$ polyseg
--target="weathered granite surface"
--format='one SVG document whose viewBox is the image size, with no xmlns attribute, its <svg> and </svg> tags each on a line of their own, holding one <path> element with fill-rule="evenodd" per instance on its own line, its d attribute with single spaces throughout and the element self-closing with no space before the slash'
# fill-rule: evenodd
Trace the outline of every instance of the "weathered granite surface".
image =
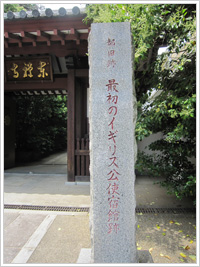
<svg viewBox="0 0 200 267">
<path fill-rule="evenodd" d="M 92 263 L 132 263 L 137 262 L 137 255 L 135 235 L 136 226 L 135 209 L 136 205 L 134 188 L 135 180 L 135 172 L 134 167 L 136 151 L 136 146 L 134 134 L 137 114 L 135 92 L 133 80 L 133 51 L 130 27 L 130 23 L 124 22 L 122 23 L 106 23 L 92 24 L 89 39 L 89 59 L 90 71 L 89 69 L 90 83 L 89 118 L 90 126 L 90 165 L 91 187 L 91 206 L 90 219 L 92 250 L 91 255 Z"/>
</svg>

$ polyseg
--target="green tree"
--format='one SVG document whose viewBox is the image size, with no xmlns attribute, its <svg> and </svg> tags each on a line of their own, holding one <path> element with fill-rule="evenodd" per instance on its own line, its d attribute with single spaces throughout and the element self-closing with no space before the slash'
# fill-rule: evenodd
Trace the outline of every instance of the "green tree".
<svg viewBox="0 0 200 267">
<path fill-rule="evenodd" d="M 195 157 L 196 139 L 196 27 L 196 6 L 189 4 L 95 4 L 91 5 L 87 5 L 87 17 L 85 22 L 89 21 L 97 23 L 102 22 L 119 22 L 128 21 L 131 23 L 131 27 L 133 38 L 133 44 L 135 48 L 135 82 L 138 105 L 138 118 L 136 126 L 136 137 L 139 142 L 152 133 L 163 132 L 164 138 L 153 143 L 148 147 L 154 151 L 160 151 L 163 153 L 150 157 L 144 154 L 139 154 L 137 162 L 137 169 L 140 171 L 148 171 L 149 174 L 156 175 L 161 175 L 165 177 L 165 182 L 161 184 L 166 186 L 170 192 L 174 193 L 178 198 L 185 196 L 190 196 L 195 198 L 196 187 L 195 166 L 191 163 L 190 158 Z M 163 46 L 167 47 L 167 51 L 161 55 L 158 55 L 158 49 Z M 159 92 L 159 96 L 150 99 L 152 92 Z"/>
<path fill-rule="evenodd" d="M 7 13 L 8 11 L 17 12 L 21 11 L 23 8 L 18 4 L 4 4 L 4 13 Z"/>
<path fill-rule="evenodd" d="M 20 156 L 16 159 L 20 161 L 27 160 L 33 160 L 47 155 L 53 152 L 62 150 L 66 150 L 67 146 L 67 100 L 66 96 L 50 96 L 23 96 L 21 97 L 19 96 L 15 98 L 16 102 L 16 123 L 17 121 L 16 130 L 16 146 L 17 156 L 22 154 L 22 152 L 25 152 L 26 158 L 21 158 Z"/>
<path fill-rule="evenodd" d="M 29 11 L 31 10 L 38 9 L 38 5 L 36 4 L 4 4 L 4 13 L 5 13 L 9 12 L 7 11 L 18 12 L 22 10 L 26 10 Z"/>
</svg>

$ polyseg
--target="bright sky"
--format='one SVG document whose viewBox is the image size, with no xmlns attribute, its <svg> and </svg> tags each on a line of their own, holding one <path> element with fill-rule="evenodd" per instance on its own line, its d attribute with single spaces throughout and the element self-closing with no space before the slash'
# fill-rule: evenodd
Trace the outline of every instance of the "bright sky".
<svg viewBox="0 0 200 267">
<path fill-rule="evenodd" d="M 163 53 L 166 52 L 167 48 L 168 47 L 161 47 L 160 49 L 159 47 L 158 54 L 159 55 Z"/>
</svg>

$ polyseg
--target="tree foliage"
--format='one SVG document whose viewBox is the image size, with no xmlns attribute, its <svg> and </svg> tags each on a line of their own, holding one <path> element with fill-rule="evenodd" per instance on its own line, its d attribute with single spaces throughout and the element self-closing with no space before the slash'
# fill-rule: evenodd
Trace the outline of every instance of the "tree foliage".
<svg viewBox="0 0 200 267">
<path fill-rule="evenodd" d="M 17 115 L 16 122 L 16 147 L 17 155 L 21 155 L 21 152 L 26 152 L 26 159 L 18 157 L 18 161 L 39 159 L 38 158 L 49 154 L 49 153 L 61 150 L 66 150 L 67 146 L 67 101 L 66 97 L 56 96 L 24 96 L 16 98 L 16 117 Z M 27 151 L 31 155 L 28 157 Z"/>
<path fill-rule="evenodd" d="M 150 144 L 149 148 L 154 151 L 160 151 L 161 153 L 148 156 L 143 153 L 139 153 L 137 164 L 138 171 L 147 171 L 151 174 L 164 176 L 166 180 L 163 184 L 178 197 L 189 196 L 195 197 L 196 184 L 195 167 L 191 162 L 190 158 L 194 158 L 196 154 L 196 41 L 196 6 L 188 4 L 94 4 L 92 5 L 87 5 L 87 17 L 85 21 L 96 22 L 120 22 L 129 21 L 131 24 L 135 54 L 134 62 L 135 68 L 135 82 L 138 104 L 138 118 L 136 126 L 136 137 L 139 142 L 146 137 L 153 133 L 161 132 L 165 135 L 162 139 Z M 163 46 L 167 47 L 167 51 L 158 56 L 158 49 Z M 156 93 L 157 97 L 153 97 L 151 93 Z"/>
<path fill-rule="evenodd" d="M 4 4 L 4 13 L 5 13 L 9 12 L 7 11 L 18 12 L 20 11 L 24 8 L 22 7 L 18 4 Z"/>
<path fill-rule="evenodd" d="M 4 4 L 4 13 L 7 13 L 9 11 L 16 12 L 20 12 L 22 10 L 30 11 L 31 10 L 38 9 L 38 5 L 36 4 Z"/>
</svg>

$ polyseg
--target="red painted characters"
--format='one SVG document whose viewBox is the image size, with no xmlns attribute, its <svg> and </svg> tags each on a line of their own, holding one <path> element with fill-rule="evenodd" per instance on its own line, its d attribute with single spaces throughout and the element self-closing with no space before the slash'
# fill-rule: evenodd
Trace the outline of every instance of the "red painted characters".
<svg viewBox="0 0 200 267">
<path fill-rule="evenodd" d="M 108 134 L 107 136 L 109 144 L 108 149 L 109 155 L 108 160 L 108 164 L 107 166 L 109 170 L 107 174 L 107 180 L 108 184 L 107 188 L 108 198 L 108 209 L 109 207 L 108 216 L 108 234 L 115 233 L 115 234 L 120 230 L 118 221 L 120 214 L 119 209 L 118 211 L 120 197 L 119 196 L 119 176 L 120 176 L 118 160 L 117 140 L 118 130 L 116 126 L 117 121 L 118 107 L 117 105 L 118 101 L 118 94 L 119 90 L 118 88 L 119 84 L 115 82 L 115 79 L 111 79 L 108 84 L 106 84 L 108 95 L 106 95 L 108 109 L 107 109 L 109 117 L 108 124 Z"/>
<path fill-rule="evenodd" d="M 119 210 L 120 198 L 119 187 L 120 187 L 119 183 L 120 179 L 120 168 L 118 162 L 118 144 L 117 139 L 119 130 L 117 127 L 118 105 L 119 97 L 119 84 L 114 78 L 110 78 L 105 85 L 106 100 L 108 117 L 107 139 L 108 143 L 108 151 L 107 166 L 108 170 L 107 175 L 107 186 L 106 188 L 108 196 L 108 214 L 107 212 L 108 218 L 107 222 L 108 230 L 108 234 L 117 234 L 120 228 L 119 223 L 120 214 Z M 115 68 L 117 64 L 115 57 L 116 55 L 115 47 L 116 43 L 115 39 L 109 38 L 108 37 L 107 44 L 108 51 L 107 56 L 108 58 L 107 63 L 107 67 Z"/>
</svg>

